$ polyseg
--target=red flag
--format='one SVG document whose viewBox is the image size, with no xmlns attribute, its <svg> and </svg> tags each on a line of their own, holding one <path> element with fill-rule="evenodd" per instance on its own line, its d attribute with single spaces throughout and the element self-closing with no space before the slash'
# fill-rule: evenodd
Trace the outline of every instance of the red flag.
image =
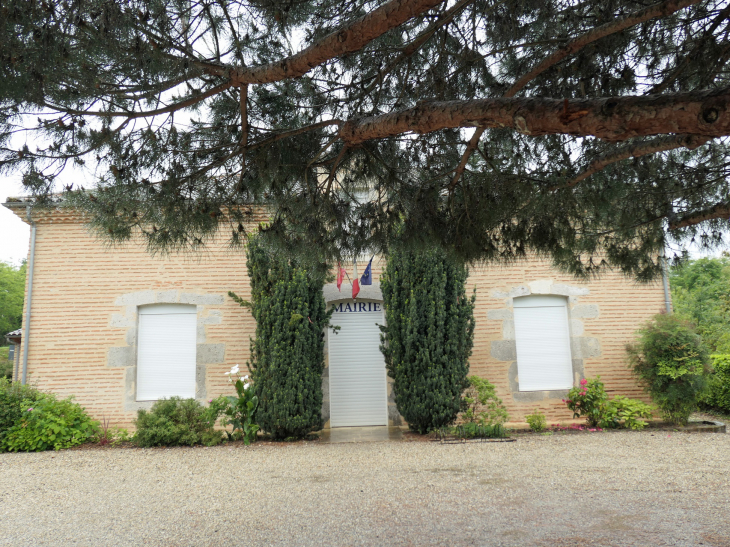
<svg viewBox="0 0 730 547">
<path fill-rule="evenodd" d="M 340 263 L 338 262 L 337 286 L 339 291 L 341 291 L 341 285 L 346 274 L 345 269 L 341 267 Z"/>
<path fill-rule="evenodd" d="M 355 278 L 353 282 L 352 289 L 352 298 L 355 300 L 360 291 L 359 283 L 357 278 Z"/>
</svg>

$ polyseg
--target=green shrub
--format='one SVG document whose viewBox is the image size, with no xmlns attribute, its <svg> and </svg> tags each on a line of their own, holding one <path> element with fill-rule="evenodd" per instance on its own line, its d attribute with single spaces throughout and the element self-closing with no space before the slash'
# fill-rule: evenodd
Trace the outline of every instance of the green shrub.
<svg viewBox="0 0 730 547">
<path fill-rule="evenodd" d="M 692 324 L 674 315 L 659 314 L 638 331 L 639 338 L 636 344 L 627 345 L 629 361 L 634 373 L 659 409 L 665 420 L 677 425 L 685 425 L 692 411 L 697 408 L 698 399 L 706 386 L 709 369 L 708 351 L 700 338 L 696 333 Z"/>
<path fill-rule="evenodd" d="M 58 400 L 51 394 L 45 394 L 33 401 L 25 398 L 21 405 L 22 415 L 8 431 L 4 439 L 5 448 L 9 451 L 40 451 L 52 449 L 56 450 L 63 449 L 82 444 L 94 438 L 98 431 L 98 423 L 90 418 L 81 406 L 69 399 Z"/>
<path fill-rule="evenodd" d="M 32 403 L 43 397 L 43 394 L 33 387 L 29 385 L 23 385 L 18 382 L 14 383 L 5 378 L 0 378 L 0 451 L 8 450 L 5 446 L 5 439 L 10 428 L 18 422 L 24 413 L 23 403 Z"/>
<path fill-rule="evenodd" d="M 533 413 L 525 416 L 525 418 L 531 430 L 539 433 L 543 431 L 547 428 L 547 422 L 545 414 L 537 409 L 535 409 Z"/>
<path fill-rule="evenodd" d="M 605 387 L 599 376 L 593 379 L 582 379 L 579 386 L 571 389 L 568 394 L 568 399 L 563 400 L 570 410 L 574 411 L 573 418 L 585 417 L 589 427 L 614 428 L 623 427 L 633 429 L 641 429 L 647 425 L 641 418 L 652 418 L 652 407 L 641 401 L 627 398 L 623 396 L 617 396 L 610 401 L 606 393 Z"/>
<path fill-rule="evenodd" d="M 250 308 L 256 322 L 256 337 L 251 342 L 251 357 L 249 365 L 253 382 L 253 394 L 259 399 L 255 417 L 260 428 L 278 439 L 303 437 L 312 431 L 322 429 L 322 374 L 324 370 L 324 329 L 328 326 L 333 310 L 327 311 L 323 293 L 324 277 L 306 269 L 265 247 L 263 243 L 254 238 L 247 247 L 247 264 L 251 285 L 251 302 L 237 301 Z"/>
<path fill-rule="evenodd" d="M 399 411 L 412 429 L 421 433 L 446 426 L 454 422 L 461 408 L 461 394 L 467 386 L 468 361 L 473 345 L 474 321 L 473 312 L 475 297 L 467 298 L 464 286 L 468 275 L 466 266 L 453 263 L 442 250 L 419 251 L 396 249 L 389 254 L 385 271 L 380 280 L 386 314 L 386 325 L 381 327 L 381 347 L 389 374 L 393 378 L 395 400 Z"/>
<path fill-rule="evenodd" d="M 9 351 L 9 347 L 0 347 L 0 378 L 6 378 L 12 380 L 13 368 L 13 361 L 8 359 Z"/>
<path fill-rule="evenodd" d="M 609 408 L 610 415 L 605 417 L 602 421 L 602 427 L 610 427 L 614 423 L 618 426 L 620 422 L 623 427 L 634 430 L 639 430 L 644 428 L 648 424 L 642 419 L 650 419 L 653 414 L 652 407 L 644 402 L 634 399 L 630 399 L 623 396 L 617 396 L 610 401 Z"/>
<path fill-rule="evenodd" d="M 714 372 L 710 375 L 707 389 L 701 398 L 701 402 L 704 406 L 719 410 L 724 413 L 730 413 L 730 355 L 726 354 L 711 356 Z"/>
<path fill-rule="evenodd" d="M 184 399 L 177 397 L 156 401 L 149 411 L 143 409 L 139 410 L 135 423 L 137 430 L 133 438 L 134 443 L 141 447 L 194 445 L 201 444 L 208 446 L 213 446 L 221 443 L 223 432 L 213 429 L 221 409 L 216 404 L 206 408 L 194 399 Z"/>
<path fill-rule="evenodd" d="M 461 405 L 462 411 L 461 417 L 465 423 L 476 423 L 483 425 L 503 424 L 508 421 L 509 417 L 501 399 L 497 397 L 495 386 L 485 379 L 475 376 L 471 376 L 467 378 L 469 385 L 464 392 Z"/>
</svg>

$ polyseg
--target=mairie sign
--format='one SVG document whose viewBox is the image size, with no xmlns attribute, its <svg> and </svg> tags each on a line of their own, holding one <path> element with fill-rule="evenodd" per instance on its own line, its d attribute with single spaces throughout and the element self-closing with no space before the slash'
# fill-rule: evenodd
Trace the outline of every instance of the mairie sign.
<svg viewBox="0 0 730 547">
<path fill-rule="evenodd" d="M 382 311 L 382 303 L 376 302 L 355 302 L 351 303 L 341 303 L 333 308 L 337 312 L 378 312 Z"/>
</svg>

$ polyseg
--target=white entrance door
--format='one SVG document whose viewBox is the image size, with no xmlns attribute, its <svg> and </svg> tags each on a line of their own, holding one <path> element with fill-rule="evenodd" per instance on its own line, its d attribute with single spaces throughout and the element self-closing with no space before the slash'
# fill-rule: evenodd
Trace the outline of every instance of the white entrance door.
<svg viewBox="0 0 730 547">
<path fill-rule="evenodd" d="M 376 324 L 384 324 L 382 303 L 351 301 L 337 304 L 330 324 L 342 327 L 336 335 L 330 331 L 328 335 L 330 403 L 330 427 L 366 426 L 387 425 L 387 389 L 384 357 L 380 351 L 380 330 Z"/>
</svg>

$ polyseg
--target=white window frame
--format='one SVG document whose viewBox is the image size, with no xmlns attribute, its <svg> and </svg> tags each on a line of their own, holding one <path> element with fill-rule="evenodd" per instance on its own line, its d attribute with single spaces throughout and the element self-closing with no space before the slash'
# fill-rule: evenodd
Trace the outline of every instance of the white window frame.
<svg viewBox="0 0 730 547">
<path fill-rule="evenodd" d="M 174 396 L 186 398 L 196 398 L 197 344 L 197 306 L 182 304 L 155 304 L 138 307 L 137 363 L 136 378 L 136 401 L 153 401 Z M 158 343 L 151 329 L 158 329 L 165 324 L 163 317 L 170 318 L 168 326 L 162 328 L 169 328 L 170 346 L 160 349 L 154 345 Z"/>
<path fill-rule="evenodd" d="M 519 391 L 545 391 L 570 389 L 574 384 L 572 358 L 570 344 L 570 327 L 566 297 L 550 295 L 531 295 L 514 298 L 513 306 Z"/>
</svg>

